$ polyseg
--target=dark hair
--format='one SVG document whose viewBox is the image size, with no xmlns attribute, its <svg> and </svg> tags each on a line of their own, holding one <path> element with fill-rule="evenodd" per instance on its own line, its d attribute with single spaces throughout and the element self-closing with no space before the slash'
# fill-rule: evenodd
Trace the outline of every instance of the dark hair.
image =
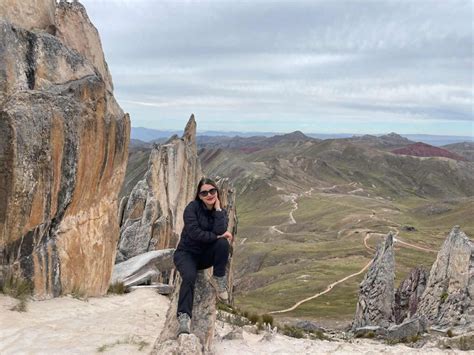
<svg viewBox="0 0 474 355">
<path fill-rule="evenodd" d="M 217 190 L 217 198 L 220 199 L 219 192 L 219 190 L 216 183 L 211 179 L 209 178 L 202 178 L 199 182 L 197 188 L 196 194 L 195 196 L 195 200 L 200 200 L 199 195 L 200 190 L 202 186 L 206 184 L 211 185 Z"/>
</svg>

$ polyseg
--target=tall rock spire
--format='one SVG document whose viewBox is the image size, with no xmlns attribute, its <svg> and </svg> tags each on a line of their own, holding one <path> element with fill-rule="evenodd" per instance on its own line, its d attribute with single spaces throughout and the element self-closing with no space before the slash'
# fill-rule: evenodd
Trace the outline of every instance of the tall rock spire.
<svg viewBox="0 0 474 355">
<path fill-rule="evenodd" d="M 199 180 L 202 176 L 202 171 L 197 152 L 196 139 L 196 123 L 193 114 L 188 121 L 182 138 L 174 137 L 162 145 L 155 145 L 150 155 L 147 171 L 143 180 L 139 181 L 132 191 L 129 197 L 125 197 L 127 202 L 122 204 L 124 208 L 121 220 L 120 238 L 116 262 L 120 262 L 148 251 L 158 249 L 175 248 L 180 234 L 183 227 L 182 214 L 186 205 L 194 198 L 195 189 Z"/>
<path fill-rule="evenodd" d="M 388 327 L 392 316 L 392 310 L 394 299 L 394 290 L 395 264 L 393 246 L 393 235 L 391 231 L 386 237 L 384 241 L 379 244 L 372 263 L 368 271 L 360 285 L 359 296 L 356 312 L 352 327 L 353 330 L 360 327 L 369 326 L 375 326 Z"/>
<path fill-rule="evenodd" d="M 468 323 L 474 325 L 474 244 L 457 225 L 450 232 L 437 256 L 437 258 L 432 267 L 426 288 L 421 298 L 417 311 L 417 315 L 425 317 L 431 325 L 441 326 L 443 327 L 448 326 L 465 325 Z"/>
</svg>

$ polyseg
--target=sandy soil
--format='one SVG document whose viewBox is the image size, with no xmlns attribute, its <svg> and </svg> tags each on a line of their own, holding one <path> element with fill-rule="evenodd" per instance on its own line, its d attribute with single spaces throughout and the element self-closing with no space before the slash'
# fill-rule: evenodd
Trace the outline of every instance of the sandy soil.
<svg viewBox="0 0 474 355">
<path fill-rule="evenodd" d="M 402 345 L 398 345 L 390 346 L 378 341 L 367 339 L 354 339 L 346 342 L 340 341 L 313 340 L 292 338 L 276 333 L 271 341 L 263 340 L 264 336 L 255 334 L 248 333 L 243 331 L 243 339 L 229 340 L 216 340 L 214 347 L 216 354 L 235 355 L 273 354 L 286 355 L 294 354 L 303 355 L 318 355 L 331 354 L 352 355 L 359 354 L 368 355 L 391 354 L 401 354 L 405 355 L 418 354 L 464 354 L 467 352 L 448 350 L 442 350 L 430 346 L 426 346 L 421 349 L 415 349 Z M 232 330 L 231 326 L 222 322 L 218 322 L 216 329 L 219 336 L 224 336 Z"/>
<path fill-rule="evenodd" d="M 116 295 L 90 299 L 86 301 L 75 299 L 71 297 L 64 297 L 43 301 L 29 301 L 27 312 L 22 313 L 9 310 L 18 302 L 13 299 L 0 294 L 0 354 L 92 354 L 101 352 L 111 354 L 148 354 L 163 326 L 169 302 L 168 298 L 160 295 L 149 289 L 141 289 L 125 295 Z M 446 351 L 426 346 L 422 349 L 412 349 L 403 345 L 389 346 L 377 341 L 362 339 L 356 339 L 349 342 L 339 341 L 318 341 L 291 338 L 277 333 L 271 341 L 261 340 L 264 336 L 243 332 L 243 339 L 231 340 L 219 340 L 233 329 L 231 325 L 218 321 L 216 328 L 217 335 L 214 346 L 215 353 L 229 355 L 260 354 L 405 354 L 454 354 L 463 352 Z"/>
<path fill-rule="evenodd" d="M 148 289 L 141 289 L 125 295 L 116 295 L 99 298 L 90 298 L 86 301 L 75 299 L 71 297 L 64 297 L 43 301 L 29 301 L 26 312 L 22 313 L 10 310 L 18 301 L 0 294 L 0 354 L 93 354 L 98 352 L 99 347 L 106 346 L 105 353 L 124 354 L 144 354 L 150 351 L 163 325 L 169 303 L 168 298 Z M 143 341 L 147 343 L 140 353 L 139 348 Z"/>
</svg>

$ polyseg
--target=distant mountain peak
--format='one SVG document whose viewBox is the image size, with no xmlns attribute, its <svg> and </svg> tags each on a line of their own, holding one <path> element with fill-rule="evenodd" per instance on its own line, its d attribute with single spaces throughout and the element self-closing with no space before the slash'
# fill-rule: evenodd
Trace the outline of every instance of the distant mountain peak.
<svg viewBox="0 0 474 355">
<path fill-rule="evenodd" d="M 286 134 L 281 135 L 281 137 L 283 137 L 293 139 L 302 139 L 306 140 L 311 138 L 307 136 L 302 132 L 298 130 L 296 131 Z"/>
<path fill-rule="evenodd" d="M 391 133 L 384 135 L 380 136 L 380 138 L 385 140 L 389 140 L 393 142 L 408 143 L 413 142 L 408 139 L 394 132 L 391 132 Z"/>
</svg>

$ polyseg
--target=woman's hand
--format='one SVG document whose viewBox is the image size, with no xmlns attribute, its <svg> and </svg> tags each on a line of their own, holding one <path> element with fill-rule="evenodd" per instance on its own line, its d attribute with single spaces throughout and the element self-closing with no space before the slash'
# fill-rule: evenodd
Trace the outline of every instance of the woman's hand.
<svg viewBox="0 0 474 355">
<path fill-rule="evenodd" d="M 216 195 L 216 199 L 214 204 L 214 208 L 217 210 L 221 209 L 221 206 L 219 198 Z"/>
<path fill-rule="evenodd" d="M 226 231 L 225 233 L 217 237 L 220 238 L 226 238 L 230 244 L 233 240 L 233 236 L 230 232 Z"/>
</svg>

